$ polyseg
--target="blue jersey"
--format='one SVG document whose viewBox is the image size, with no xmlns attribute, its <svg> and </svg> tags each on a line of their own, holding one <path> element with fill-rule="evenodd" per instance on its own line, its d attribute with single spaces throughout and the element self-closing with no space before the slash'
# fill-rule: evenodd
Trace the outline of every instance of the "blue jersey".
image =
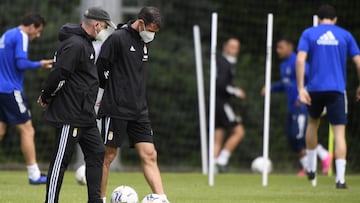
<svg viewBox="0 0 360 203">
<path fill-rule="evenodd" d="M 284 59 L 280 65 L 281 81 L 276 83 L 273 83 L 271 87 L 271 92 L 276 92 L 285 91 L 287 95 L 287 104 L 288 112 L 291 113 L 296 112 L 296 110 L 302 109 L 306 109 L 305 105 L 302 104 L 299 108 L 295 105 L 298 100 L 298 94 L 296 76 L 296 53 L 293 52 L 288 58 Z"/>
<path fill-rule="evenodd" d="M 34 62 L 28 61 L 28 50 L 29 40 L 28 35 L 17 27 L 11 29 L 7 31 L 1 36 L 0 41 L 0 93 L 12 93 L 14 90 L 18 90 L 22 92 L 23 89 L 22 86 L 24 78 L 24 73 L 26 69 L 30 69 L 39 67 L 41 65 L 40 62 Z"/>
<path fill-rule="evenodd" d="M 346 87 L 346 62 L 348 56 L 353 57 L 360 53 L 358 46 L 351 33 L 338 26 L 331 24 L 320 24 L 319 26 L 306 29 L 302 34 L 298 46 L 298 51 L 305 51 L 308 56 L 308 62 L 310 66 L 308 76 L 308 81 L 306 87 L 309 92 L 336 91 L 343 93 Z"/>
</svg>

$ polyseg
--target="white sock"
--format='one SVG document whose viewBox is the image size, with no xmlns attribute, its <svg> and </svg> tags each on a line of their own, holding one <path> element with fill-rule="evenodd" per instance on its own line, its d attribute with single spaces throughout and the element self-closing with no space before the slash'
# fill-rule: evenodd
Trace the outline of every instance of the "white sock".
<svg viewBox="0 0 360 203">
<path fill-rule="evenodd" d="M 167 199 L 167 195 L 165 194 L 159 194 L 160 198 L 168 200 Z"/>
<path fill-rule="evenodd" d="M 228 163 L 229 157 L 230 159 L 231 153 L 227 150 L 223 149 L 222 151 L 221 149 L 220 155 L 217 157 L 216 162 L 217 164 L 222 165 L 227 165 Z"/>
<path fill-rule="evenodd" d="M 308 160 L 307 155 L 304 156 L 299 159 L 299 160 L 301 164 L 302 168 L 306 170 L 308 167 Z"/>
<path fill-rule="evenodd" d="M 321 160 L 322 160 L 326 159 L 329 155 L 328 151 L 320 144 L 319 143 L 316 149 L 317 154 L 320 159 Z"/>
<path fill-rule="evenodd" d="M 40 170 L 37 164 L 36 163 L 32 165 L 28 165 L 27 168 L 29 177 L 31 180 L 35 180 L 34 181 L 39 179 L 41 174 Z"/>
<path fill-rule="evenodd" d="M 340 182 L 341 184 L 345 183 L 345 176 L 346 164 L 346 160 L 344 159 L 337 159 L 335 160 L 336 172 L 336 182 Z"/>
<path fill-rule="evenodd" d="M 317 166 L 316 150 L 311 150 L 307 149 L 306 151 L 308 162 L 308 166 L 307 171 L 312 172 L 316 172 Z"/>
<path fill-rule="evenodd" d="M 103 203 L 106 203 L 106 197 L 103 197 L 101 198 Z"/>
</svg>

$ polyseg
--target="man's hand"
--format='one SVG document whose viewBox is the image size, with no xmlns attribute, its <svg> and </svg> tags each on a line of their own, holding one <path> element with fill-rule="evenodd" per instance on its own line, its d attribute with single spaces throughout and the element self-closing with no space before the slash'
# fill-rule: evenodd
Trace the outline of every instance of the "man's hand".
<svg viewBox="0 0 360 203">
<path fill-rule="evenodd" d="M 299 89 L 299 98 L 300 102 L 305 103 L 303 104 L 311 105 L 311 99 L 309 94 L 305 88 L 301 88 L 303 89 Z"/>
<path fill-rule="evenodd" d="M 52 59 L 48 59 L 46 60 L 42 60 L 40 61 L 41 65 L 41 68 L 45 69 L 49 69 L 52 68 L 53 60 Z"/>
<path fill-rule="evenodd" d="M 37 100 L 37 102 L 40 106 L 44 108 L 47 107 L 47 103 L 46 103 L 42 100 L 41 95 L 40 95 Z"/>
<path fill-rule="evenodd" d="M 245 99 L 246 98 L 246 94 L 244 90 L 240 88 L 236 88 L 237 90 L 237 95 L 236 93 L 237 97 L 239 97 L 241 99 Z"/>
<path fill-rule="evenodd" d="M 266 90 L 265 86 L 263 87 L 262 88 L 260 92 L 261 95 L 264 96 L 265 96 L 266 92 Z"/>
<path fill-rule="evenodd" d="M 356 100 L 359 101 L 360 101 L 360 85 L 359 85 L 356 92 Z"/>
</svg>

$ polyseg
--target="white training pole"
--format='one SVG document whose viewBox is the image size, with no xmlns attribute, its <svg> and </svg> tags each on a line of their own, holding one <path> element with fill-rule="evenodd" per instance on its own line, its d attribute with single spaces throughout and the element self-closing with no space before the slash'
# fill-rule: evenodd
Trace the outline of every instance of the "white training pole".
<svg viewBox="0 0 360 203">
<path fill-rule="evenodd" d="M 271 92 L 270 94 L 271 78 L 271 72 L 272 50 L 272 46 L 273 24 L 273 14 L 269 13 L 271 14 L 268 14 L 267 29 L 267 34 L 266 55 L 266 66 L 265 87 L 265 91 L 266 91 L 265 95 L 264 116 L 264 120 L 263 141 L 263 156 L 265 160 L 267 160 L 269 156 L 269 131 L 270 109 L 270 98 Z M 266 163 L 265 161 L 264 163 L 264 169 L 262 173 L 262 184 L 263 186 L 267 186 L 268 182 L 268 174 L 267 167 L 265 167 Z"/>
<path fill-rule="evenodd" d="M 217 72 L 216 65 L 216 55 L 217 33 L 217 25 L 218 17 L 217 13 L 212 13 L 212 17 L 211 38 L 211 54 L 210 59 L 211 57 L 210 66 L 210 93 L 209 126 L 209 181 L 208 179 L 209 186 L 213 186 L 214 184 L 214 155 L 215 123 L 215 113 L 216 81 L 216 76 Z"/>
<path fill-rule="evenodd" d="M 313 25 L 314 27 L 318 26 L 319 20 L 318 21 L 318 16 L 317 15 L 313 15 Z"/>
<path fill-rule="evenodd" d="M 201 49 L 200 30 L 198 25 L 194 25 L 193 28 L 194 45 L 195 53 L 196 70 L 197 78 L 198 100 L 199 115 L 200 131 L 201 151 L 202 169 L 202 173 L 207 175 L 208 171 L 208 165 L 207 144 L 206 119 L 205 106 L 204 82 L 203 77 L 203 72 L 202 53 Z"/>
</svg>

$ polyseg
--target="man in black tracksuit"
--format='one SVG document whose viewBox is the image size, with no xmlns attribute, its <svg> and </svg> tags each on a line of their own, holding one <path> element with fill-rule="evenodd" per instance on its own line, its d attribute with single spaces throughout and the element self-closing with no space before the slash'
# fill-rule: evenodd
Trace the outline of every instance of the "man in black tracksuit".
<svg viewBox="0 0 360 203">
<path fill-rule="evenodd" d="M 121 133 L 126 130 L 131 146 L 136 148 L 141 159 L 143 171 L 146 179 L 151 187 L 153 193 L 161 195 L 163 199 L 167 201 L 164 192 L 160 172 L 157 163 L 157 154 L 153 142 L 153 135 L 150 123 L 146 98 L 146 78 L 147 64 L 149 59 L 148 52 L 148 43 L 152 41 L 156 32 L 158 32 L 161 24 L 161 17 L 158 9 L 151 7 L 145 7 L 139 12 L 137 20 L 131 21 L 111 34 L 102 46 L 97 62 L 100 82 L 100 86 L 104 88 L 104 94 L 100 105 L 99 116 L 103 118 L 104 125 L 102 128 L 102 135 L 104 139 L 105 147 L 105 154 L 101 195 L 105 203 L 106 200 L 105 195 L 109 167 L 115 156 L 118 148 L 122 143 L 125 136 Z"/>
<path fill-rule="evenodd" d="M 71 159 L 76 143 L 79 143 L 84 154 L 86 165 L 86 176 L 88 191 L 88 202 L 101 203 L 100 193 L 104 148 L 101 137 L 96 125 L 96 117 L 94 109 L 95 102 L 99 85 L 97 69 L 94 63 L 95 57 L 95 53 L 92 42 L 98 34 L 110 24 L 110 18 L 107 12 L 99 8 L 90 8 L 85 13 L 82 25 L 71 24 L 67 24 L 62 27 L 59 34 L 60 47 L 55 54 L 53 68 L 44 84 L 42 92 L 38 100 L 39 104 L 44 107 L 48 106 L 45 115 L 45 119 L 48 123 L 56 128 L 56 134 L 57 134 L 54 154 L 48 172 L 46 196 L 46 203 L 58 202 L 59 194 L 65 171 Z"/>
<path fill-rule="evenodd" d="M 235 38 L 229 38 L 223 45 L 223 54 L 217 58 L 217 69 L 216 92 L 215 134 L 214 156 L 216 160 L 215 161 L 219 172 L 225 172 L 228 164 L 229 159 L 232 153 L 243 138 L 245 134 L 245 130 L 240 117 L 235 114 L 230 104 L 231 97 L 236 97 L 241 99 L 245 99 L 245 92 L 240 88 L 233 85 L 233 80 L 235 76 L 235 65 L 240 48 L 240 41 Z M 230 130 L 230 137 L 224 142 L 225 138 L 225 134 L 228 129 Z"/>
</svg>

